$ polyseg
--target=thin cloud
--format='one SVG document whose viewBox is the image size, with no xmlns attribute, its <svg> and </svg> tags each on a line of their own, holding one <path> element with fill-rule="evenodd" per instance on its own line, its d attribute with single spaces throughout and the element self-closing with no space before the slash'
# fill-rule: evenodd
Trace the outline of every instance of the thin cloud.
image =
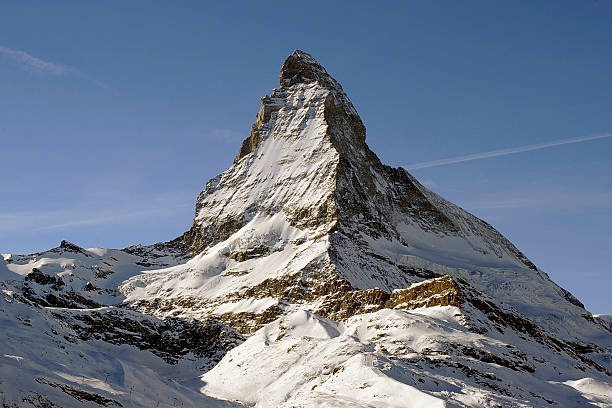
<svg viewBox="0 0 612 408">
<path fill-rule="evenodd" d="M 165 217 L 174 216 L 186 209 L 192 207 L 191 203 L 182 203 L 169 207 L 157 207 L 146 209 L 118 209 L 114 211 L 105 211 L 101 215 L 92 210 L 76 209 L 67 209 L 62 211 L 20 212 L 0 212 L 0 235 L 12 233 L 17 230 L 35 232 L 47 232 L 67 229 L 102 225 L 107 226 L 119 223 L 136 222 L 148 217 Z"/>
<path fill-rule="evenodd" d="M 154 217 L 173 217 L 183 215 L 189 218 L 193 213 L 189 209 L 193 208 L 192 197 L 193 191 L 167 191 L 136 195 L 132 193 L 117 194 L 117 196 L 130 196 L 130 200 L 126 202 L 119 201 L 111 192 L 112 197 L 106 200 L 91 198 L 77 203 L 73 206 L 54 210 L 17 211 L 0 209 L 0 239 L 4 235 L 9 236 L 16 231 L 38 233 L 48 233 L 53 231 L 94 226 L 103 226 L 140 222 L 144 219 Z"/>
<path fill-rule="evenodd" d="M 54 63 L 40 59 L 29 54 L 24 51 L 13 49 L 0 45 L 0 55 L 17 62 L 26 68 L 36 72 L 58 76 L 73 75 L 80 77 L 87 80 L 104 89 L 110 89 L 110 87 L 104 83 L 84 73 L 73 67 Z"/>
<path fill-rule="evenodd" d="M 424 162 L 412 164 L 406 167 L 407 170 L 412 170 L 432 167 L 452 164 L 501 156 L 548 148 L 568 144 L 579 143 L 594 140 L 602 139 L 612 137 L 612 133 L 604 134 L 553 141 L 545 143 L 536 144 L 513 148 L 497 150 L 445 159 Z"/>
<path fill-rule="evenodd" d="M 101 225 L 110 225 L 122 222 L 130 222 L 153 216 L 160 217 L 175 215 L 180 209 L 191 207 L 191 204 L 177 205 L 171 208 L 154 208 L 145 210 L 121 212 L 102 216 L 96 216 L 92 214 L 83 214 L 76 218 L 53 224 L 42 226 L 37 229 L 39 231 L 45 231 L 60 230 L 68 228 L 74 228 Z"/>
</svg>

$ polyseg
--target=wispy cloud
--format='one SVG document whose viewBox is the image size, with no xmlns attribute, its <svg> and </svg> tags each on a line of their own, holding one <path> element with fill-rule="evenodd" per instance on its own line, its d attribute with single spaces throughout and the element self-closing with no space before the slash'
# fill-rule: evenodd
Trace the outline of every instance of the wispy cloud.
<svg viewBox="0 0 612 408">
<path fill-rule="evenodd" d="M 64 221 L 50 224 L 38 227 L 38 231 L 49 231 L 100 225 L 111 225 L 128 222 L 137 222 L 144 219 L 152 217 L 162 217 L 175 215 L 181 210 L 192 207 L 191 203 L 174 206 L 173 208 L 154 208 L 136 211 L 124 211 L 100 216 L 89 213 L 82 213 L 71 219 L 64 217 Z"/>
<path fill-rule="evenodd" d="M 76 228 L 96 226 L 104 226 L 137 222 L 152 217 L 167 217 L 174 216 L 180 212 L 191 213 L 188 209 L 193 206 L 189 203 L 176 205 L 172 207 L 150 208 L 142 210 L 122 209 L 111 211 L 98 212 L 81 209 L 71 209 L 52 211 L 28 212 L 0 212 L 0 235 L 8 234 L 17 230 L 34 232 L 46 232 Z"/>
<path fill-rule="evenodd" d="M 84 79 L 91 82 L 100 87 L 106 89 L 111 89 L 108 85 L 89 75 L 84 73 L 73 67 L 65 65 L 57 64 L 52 62 L 46 61 L 31 55 L 24 51 L 13 49 L 0 45 L 0 55 L 17 62 L 27 69 L 37 72 L 56 76 L 73 75 Z"/>
<path fill-rule="evenodd" d="M 14 231 L 37 233 L 46 233 L 63 230 L 96 226 L 124 225 L 132 223 L 140 223 L 147 219 L 155 218 L 183 216 L 188 219 L 193 215 L 193 191 L 178 191 L 152 192 L 141 194 L 124 192 L 115 194 L 107 191 L 107 199 L 91 197 L 74 203 L 64 208 L 50 210 L 40 209 L 29 211 L 22 211 L 10 209 L 0 209 L 0 245 L 4 234 L 8 237 Z M 129 197 L 130 200 L 120 201 L 119 197 Z"/>
<path fill-rule="evenodd" d="M 535 144 L 512 148 L 497 150 L 444 159 L 411 164 L 406 167 L 407 170 L 412 170 L 432 167 L 464 162 L 514 154 L 568 144 L 578 143 L 595 140 L 608 138 L 612 137 L 612 133 L 596 135 L 566 139 L 565 139 L 543 143 Z"/>
</svg>

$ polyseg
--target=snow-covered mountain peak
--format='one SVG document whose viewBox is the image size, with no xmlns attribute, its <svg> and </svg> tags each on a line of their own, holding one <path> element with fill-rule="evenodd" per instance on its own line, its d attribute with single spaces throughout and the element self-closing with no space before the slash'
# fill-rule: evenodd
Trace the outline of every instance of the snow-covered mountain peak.
<svg viewBox="0 0 612 408">
<path fill-rule="evenodd" d="M 301 51 L 295 51 L 285 62 L 281 70 L 281 87 L 261 99 L 261 105 L 250 135 L 244 142 L 232 166 L 225 172 L 210 180 L 198 199 L 193 227 L 184 238 L 195 253 L 199 253 L 238 231 L 257 215 L 283 213 L 288 223 L 297 227 L 326 225 L 328 230 L 338 218 L 334 196 L 336 189 L 339 165 L 342 161 L 351 162 L 363 161 L 370 151 L 365 144 L 365 128 L 352 104 L 340 86 L 314 58 Z"/>
<path fill-rule="evenodd" d="M 0 260 L 0 322 L 5 334 L 0 361 L 0 394 L 15 406 L 80 406 L 73 399 L 109 406 L 239 406 L 273 407 L 356 406 L 460 406 L 612 406 L 612 330 L 606 317 L 593 317 L 576 298 L 553 282 L 493 227 L 429 190 L 405 170 L 384 165 L 365 143 L 366 129 L 340 84 L 309 54 L 297 50 L 283 63 L 280 88 L 263 97 L 252 130 L 229 169 L 210 180 L 197 199 L 193 225 L 184 235 L 168 242 L 120 249 L 83 248 L 66 241 L 50 251 L 27 255 L 3 254 Z"/>
<path fill-rule="evenodd" d="M 472 279 L 462 271 L 487 269 L 486 275 L 506 274 L 507 269 L 515 270 L 529 282 L 550 282 L 519 250 L 489 225 L 431 192 L 403 169 L 394 169 L 384 165 L 365 143 L 366 128 L 342 88 L 313 57 L 302 51 L 296 51 L 285 60 L 281 72 L 281 88 L 264 97 L 250 135 L 244 142 L 233 164 L 228 170 L 209 181 L 197 200 L 193 225 L 183 238 L 194 254 L 206 254 L 222 242 L 233 242 L 231 237 L 245 235 L 255 220 L 260 231 L 277 229 L 279 220 L 309 236 L 315 236 L 326 245 L 322 253 L 333 272 L 328 279 L 344 278 L 356 289 L 380 288 L 387 291 L 403 288 L 422 278 L 409 271 L 437 268 L 440 272 L 429 276 L 450 274 L 464 279 Z M 515 288 L 510 284 L 501 292 L 497 281 L 506 277 L 475 279 L 474 284 L 485 292 L 495 289 L 495 295 L 516 300 Z M 270 254 L 270 248 L 287 248 L 287 242 L 271 240 L 268 235 L 257 239 L 268 242 L 261 254 Z M 552 287 L 544 291 L 555 299 L 561 291 Z M 262 228 L 261 220 L 274 220 L 274 224 Z M 241 252 L 253 253 L 254 249 L 247 246 Z M 299 269 L 290 269 L 287 274 L 299 273 Z"/>
<path fill-rule="evenodd" d="M 295 50 L 285 61 L 282 66 L 280 73 L 280 88 L 287 88 L 298 83 L 308 83 L 313 81 L 317 81 L 322 85 L 330 89 L 342 89 L 339 83 L 330 76 L 323 66 L 318 63 L 318 61 L 309 54 L 300 50 Z"/>
<path fill-rule="evenodd" d="M 284 291 L 305 290 L 312 296 L 338 296 L 343 290 L 378 291 L 365 294 L 388 297 L 392 291 L 409 287 L 416 282 L 448 276 L 502 302 L 553 330 L 559 330 L 558 321 L 572 318 L 578 326 L 590 315 L 573 296 L 555 284 L 493 227 L 427 189 L 402 168 L 395 169 L 384 165 L 365 143 L 365 127 L 342 88 L 313 57 L 302 51 L 295 51 L 285 62 L 281 71 L 282 86 L 263 98 L 256 120 L 236 159 L 227 171 L 210 180 L 198 198 L 193 226 L 182 238 L 196 257 L 188 263 L 189 270 L 206 278 L 163 272 L 156 276 L 136 277 L 124 285 L 130 300 L 167 293 L 190 297 L 213 296 L 226 299 L 229 295 L 244 299 L 261 314 L 268 309 L 268 318 L 279 315 L 287 307 L 276 304 L 270 313 L 270 300 L 257 301 L 260 285 L 277 287 L 276 300 Z M 568 327 L 560 329 L 569 337 L 574 330 Z M 298 300 L 292 296 L 282 301 L 291 304 Z M 132 290 L 145 285 L 147 290 Z M 330 287 L 341 292 L 330 293 Z"/>
<path fill-rule="evenodd" d="M 339 82 L 335 80 L 319 62 L 309 54 L 300 50 L 295 50 L 285 61 L 281 67 L 280 78 L 280 85 L 281 89 L 287 89 L 291 91 L 294 85 L 299 84 L 308 84 L 314 82 L 319 86 L 327 89 L 330 93 L 325 101 L 326 105 L 325 115 L 329 125 L 340 125 L 340 123 L 333 123 L 333 118 L 341 115 L 346 116 L 346 122 L 341 125 L 349 124 L 353 131 L 352 136 L 358 139 L 359 148 L 365 148 L 365 128 L 354 107 Z M 342 149 L 339 149 L 341 154 L 344 153 Z M 339 147 L 336 142 L 336 147 Z"/>
</svg>

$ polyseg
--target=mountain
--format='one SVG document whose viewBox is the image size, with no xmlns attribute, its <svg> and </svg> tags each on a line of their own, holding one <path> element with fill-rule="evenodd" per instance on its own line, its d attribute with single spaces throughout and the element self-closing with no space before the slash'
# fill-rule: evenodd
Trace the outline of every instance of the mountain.
<svg viewBox="0 0 612 408">
<path fill-rule="evenodd" d="M 193 224 L 185 234 L 169 242 L 121 249 L 84 249 L 65 241 L 57 248 L 32 255 L 4 255 L 0 264 L 2 348 L 0 394 L 6 407 L 134 406 L 383 407 L 565 407 L 612 406 L 612 332 L 608 318 L 590 314 L 575 297 L 552 281 L 493 227 L 424 187 L 404 169 L 385 166 L 366 145 L 366 129 L 340 84 L 309 54 L 296 50 L 281 67 L 279 88 L 263 98 L 254 125 L 229 170 L 210 180 L 197 199 Z"/>
</svg>

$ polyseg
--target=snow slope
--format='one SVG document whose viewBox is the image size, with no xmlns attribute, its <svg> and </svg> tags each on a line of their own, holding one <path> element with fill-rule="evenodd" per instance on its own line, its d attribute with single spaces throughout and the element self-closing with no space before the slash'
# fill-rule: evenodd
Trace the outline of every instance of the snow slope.
<svg viewBox="0 0 612 408">
<path fill-rule="evenodd" d="M 190 355 L 175 364 L 170 364 L 150 351 L 126 344 L 114 344 L 103 341 L 81 341 L 76 332 L 67 325 L 64 320 L 55 315 L 53 309 L 40 307 L 5 289 L 0 294 L 0 396 L 4 407 L 89 407 L 112 406 L 137 407 L 174 407 L 179 406 L 234 407 L 240 405 L 209 398 L 197 391 L 199 366 L 207 364 L 207 358 L 200 358 Z M 139 319 L 156 320 L 141 315 Z"/>
<path fill-rule="evenodd" d="M 525 355 L 509 343 L 465 330 L 459 319 L 460 311 L 452 307 L 435 307 L 407 311 L 387 310 L 355 316 L 342 324 L 302 311 L 292 313 L 261 329 L 241 345 L 230 351 L 220 363 L 202 377 L 204 393 L 219 398 L 241 401 L 263 407 L 351 406 L 362 407 L 443 407 L 550 406 L 548 401 L 554 401 L 560 406 L 609 406 L 612 389 L 609 382 L 585 378 L 575 381 L 554 381 L 559 376 L 554 370 L 568 370 L 565 375 L 580 378 L 581 373 L 546 349 L 533 344 L 524 344 L 522 350 L 531 352 Z M 460 349 L 478 350 L 478 354 L 460 355 Z M 489 362 L 486 355 L 499 357 L 498 364 Z M 503 365 L 502 358 L 517 364 Z"/>
</svg>

